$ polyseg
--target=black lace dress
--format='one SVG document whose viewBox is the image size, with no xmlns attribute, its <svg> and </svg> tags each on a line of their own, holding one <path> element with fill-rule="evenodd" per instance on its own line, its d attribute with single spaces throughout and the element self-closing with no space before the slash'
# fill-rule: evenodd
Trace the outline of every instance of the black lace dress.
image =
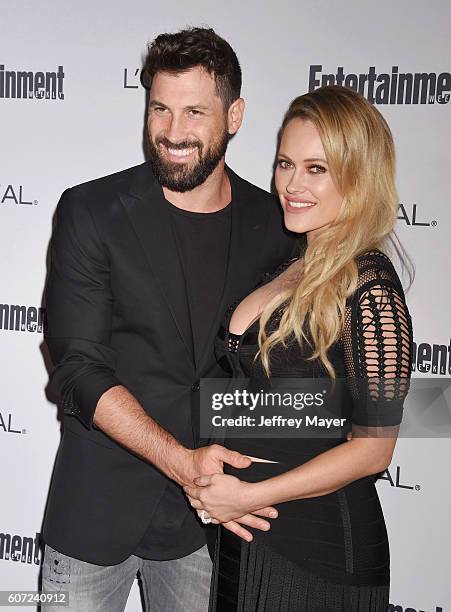
<svg viewBox="0 0 451 612">
<path fill-rule="evenodd" d="M 388 538 L 383 514 L 375 486 L 376 476 L 367 476 L 327 495 L 277 504 L 279 515 L 267 533 L 251 529 L 255 539 L 249 544 L 222 527 L 218 528 L 209 612 L 386 612 L 389 600 L 390 564 Z M 359 287 L 346 304 L 346 322 L 341 338 L 329 351 L 329 357 L 335 368 L 337 377 L 379 381 L 392 378 L 393 382 L 381 386 L 376 383 L 364 399 L 354 390 L 351 398 L 351 422 L 362 427 L 380 425 L 394 426 L 400 423 L 411 370 L 412 325 L 400 280 L 389 258 L 379 251 L 372 251 L 358 257 Z M 346 438 L 284 439 L 250 439 L 234 438 L 225 436 L 224 446 L 246 454 L 271 460 L 279 463 L 254 463 L 246 471 L 229 468 L 225 471 L 251 483 L 266 479 L 293 468 L 339 444 L 346 443 Z M 258 320 L 241 336 L 230 334 L 227 329 L 235 304 L 229 310 L 216 340 L 216 350 L 219 361 L 234 377 L 247 377 L 256 382 L 265 378 L 260 359 L 254 360 L 258 347 Z M 271 377 L 327 377 L 320 361 L 307 361 L 298 344 L 293 341 L 284 348 L 279 345 L 271 352 Z M 266 283 L 284 270 L 285 265 L 266 278 Z M 269 330 L 277 325 L 277 314 L 269 322 Z"/>
</svg>

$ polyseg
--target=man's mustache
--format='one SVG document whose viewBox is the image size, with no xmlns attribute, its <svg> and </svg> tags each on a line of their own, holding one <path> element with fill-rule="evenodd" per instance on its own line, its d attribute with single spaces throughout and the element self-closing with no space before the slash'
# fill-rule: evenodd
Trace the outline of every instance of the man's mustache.
<svg viewBox="0 0 451 612">
<path fill-rule="evenodd" d="M 170 148 L 174 150 L 190 149 L 196 147 L 201 153 L 203 147 L 201 141 L 184 141 L 176 143 L 173 143 L 165 137 L 160 138 L 156 139 L 156 144 L 165 146 L 166 148 Z"/>
</svg>

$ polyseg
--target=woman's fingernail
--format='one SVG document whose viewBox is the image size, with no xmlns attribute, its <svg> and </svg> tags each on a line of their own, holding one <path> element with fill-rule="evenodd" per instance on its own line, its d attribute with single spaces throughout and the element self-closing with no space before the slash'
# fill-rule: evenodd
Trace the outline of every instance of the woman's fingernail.
<svg viewBox="0 0 451 612">
<path fill-rule="evenodd" d="M 276 518 L 277 516 L 277 511 L 271 511 L 269 514 L 270 517 L 272 518 Z"/>
</svg>

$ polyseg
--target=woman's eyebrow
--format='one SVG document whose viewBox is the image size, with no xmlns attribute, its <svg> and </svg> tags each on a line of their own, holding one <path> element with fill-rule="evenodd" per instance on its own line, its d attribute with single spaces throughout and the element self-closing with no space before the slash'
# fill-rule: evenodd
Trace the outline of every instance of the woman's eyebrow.
<svg viewBox="0 0 451 612">
<path fill-rule="evenodd" d="M 313 157 L 309 158 L 306 158 L 302 161 L 307 162 L 321 162 L 327 164 L 327 160 L 321 157 Z M 289 156 L 281 152 L 279 152 L 278 157 L 282 157 L 288 161 L 292 161 Z"/>
</svg>

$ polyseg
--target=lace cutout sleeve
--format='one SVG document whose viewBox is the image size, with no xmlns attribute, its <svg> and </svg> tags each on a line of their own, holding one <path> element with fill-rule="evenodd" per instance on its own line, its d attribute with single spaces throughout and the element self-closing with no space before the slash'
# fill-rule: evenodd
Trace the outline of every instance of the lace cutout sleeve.
<svg viewBox="0 0 451 612">
<path fill-rule="evenodd" d="M 358 263 L 359 269 L 359 279 L 358 288 L 347 306 L 345 327 L 343 337 L 346 375 L 353 400 L 352 424 L 365 428 L 393 426 L 401 424 L 404 401 L 408 391 L 411 372 L 412 324 L 400 280 L 388 257 L 379 252 L 373 252 L 365 255 Z"/>
</svg>

